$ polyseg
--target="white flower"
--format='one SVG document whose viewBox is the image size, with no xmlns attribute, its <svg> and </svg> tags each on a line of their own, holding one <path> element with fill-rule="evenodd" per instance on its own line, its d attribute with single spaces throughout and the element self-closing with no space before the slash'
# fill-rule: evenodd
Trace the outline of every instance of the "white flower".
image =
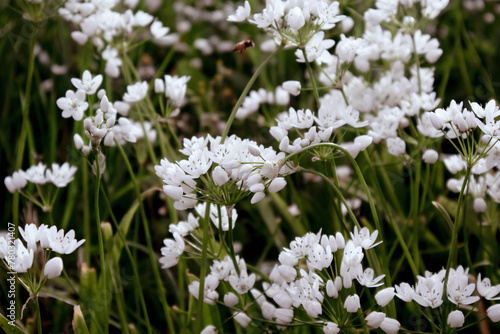
<svg viewBox="0 0 500 334">
<path fill-rule="evenodd" d="M 164 239 L 164 245 L 166 246 L 161 248 L 161 252 L 162 256 L 158 261 L 162 264 L 162 268 L 169 268 L 177 264 L 180 256 L 184 252 L 185 244 L 183 239 L 179 233 L 173 233 L 174 239 Z"/>
<path fill-rule="evenodd" d="M 348 313 L 356 313 L 361 306 L 359 297 L 356 293 L 355 295 L 351 295 L 347 297 L 344 303 L 344 307 Z"/>
<path fill-rule="evenodd" d="M 161 39 L 165 37 L 168 33 L 170 29 L 168 27 L 164 27 L 162 22 L 157 20 L 153 22 L 150 27 L 150 31 L 154 38 L 155 39 Z"/>
<path fill-rule="evenodd" d="M 382 241 L 375 243 L 376 240 L 378 235 L 378 230 L 375 230 L 371 235 L 368 228 L 364 226 L 358 233 L 358 229 L 355 225 L 354 229 L 354 233 L 350 233 L 352 240 L 353 241 L 355 246 L 359 246 L 365 249 L 369 249 L 374 247 L 382 243 Z"/>
<path fill-rule="evenodd" d="M 26 223 L 24 231 L 19 225 L 19 231 L 22 237 L 27 243 L 27 248 L 36 251 L 37 247 L 36 243 L 38 242 L 40 238 L 40 234 L 36 224 L 27 224 Z"/>
<path fill-rule="evenodd" d="M 236 9 L 236 13 L 228 16 L 227 21 L 238 22 L 240 22 L 244 21 L 250 17 L 251 10 L 250 5 L 248 1 L 245 1 L 244 6 L 240 6 Z"/>
<path fill-rule="evenodd" d="M 70 166 L 68 162 L 65 162 L 61 167 L 59 164 L 53 163 L 52 165 L 52 169 L 46 169 L 46 178 L 51 182 L 57 187 L 62 188 L 67 186 L 73 179 L 74 175 L 78 168 L 74 166 Z"/>
<path fill-rule="evenodd" d="M 138 82 L 132 85 L 128 85 L 127 88 L 127 93 L 124 94 L 123 99 L 126 102 L 130 103 L 137 102 L 141 100 L 146 96 L 148 88 L 148 85 L 146 81 L 142 81 L 144 82 Z"/>
<path fill-rule="evenodd" d="M 79 89 L 75 92 L 71 90 L 67 90 L 65 96 L 58 99 L 56 103 L 59 108 L 63 110 L 62 117 L 65 118 L 73 117 L 74 120 L 78 121 L 83 118 L 84 112 L 88 108 L 88 104 L 85 100 L 86 95 L 84 91 Z"/>
<path fill-rule="evenodd" d="M 415 287 L 415 292 L 413 295 L 413 299 L 422 306 L 427 307 L 437 308 L 443 303 L 443 299 L 444 277 L 446 273 L 446 270 L 442 269 L 439 273 L 433 274 L 427 271 L 425 273 L 425 277 L 417 276 L 418 282 Z"/>
<path fill-rule="evenodd" d="M 500 298 L 495 298 L 495 297 L 500 291 L 500 284 L 498 285 L 493 286 L 491 285 L 491 281 L 490 279 L 486 277 L 483 279 L 481 279 L 481 273 L 478 274 L 477 285 L 477 289 L 479 294 L 488 300 L 496 300 L 500 299 Z"/>
<path fill-rule="evenodd" d="M 61 258 L 59 257 L 55 257 L 46 262 L 46 263 L 44 267 L 43 275 L 48 277 L 48 279 L 51 279 L 60 276 L 63 269 L 63 262 Z"/>
<path fill-rule="evenodd" d="M 93 79 L 90 71 L 86 70 L 83 73 L 82 78 L 81 80 L 77 78 L 72 78 L 71 81 L 74 86 L 79 90 L 85 91 L 84 92 L 88 95 L 95 94 L 97 90 L 101 84 L 103 79 L 102 75 L 96 75 Z"/>
<path fill-rule="evenodd" d="M 85 239 L 78 241 L 75 238 L 75 234 L 74 230 L 71 230 L 65 234 L 63 229 L 57 231 L 57 229 L 54 225 L 50 229 L 46 230 L 46 237 L 50 245 L 50 248 L 54 251 L 61 254 L 70 254 L 85 242 Z"/>
<path fill-rule="evenodd" d="M 25 248 L 20 239 L 15 239 L 14 244 L 16 252 L 15 259 L 12 268 L 15 272 L 19 273 L 23 273 L 27 272 L 27 270 L 31 268 L 33 264 L 34 254 L 34 250 Z"/>
<path fill-rule="evenodd" d="M 25 171 L 20 171 L 21 175 L 28 181 L 37 184 L 44 184 L 48 182 L 48 181 L 45 175 L 46 166 L 40 162 L 36 165 L 32 166 Z"/>
<path fill-rule="evenodd" d="M 391 155 L 398 156 L 404 153 L 405 153 L 406 144 L 405 143 L 401 138 L 397 137 L 393 137 L 391 138 L 387 138 L 386 142 L 387 144 L 388 151 Z"/>
<path fill-rule="evenodd" d="M 468 268 L 464 270 L 463 266 L 459 266 L 456 270 L 452 268 L 450 268 L 448 279 L 447 288 L 447 292 L 448 298 L 452 303 L 466 305 L 474 303 L 481 298 L 477 296 L 471 296 L 475 288 L 475 284 L 473 283 L 468 284 Z"/>
<path fill-rule="evenodd" d="M 383 279 L 386 275 L 381 275 L 375 278 L 374 277 L 374 270 L 371 268 L 366 268 L 364 272 L 356 277 L 356 278 L 360 284 L 369 288 L 377 287 L 383 285 L 383 283 L 379 283 L 379 281 Z"/>
<path fill-rule="evenodd" d="M 229 276 L 228 280 L 234 290 L 240 294 L 244 294 L 250 290 L 254 286 L 255 280 L 255 274 L 251 274 L 249 277 L 246 270 L 241 270 L 239 276 L 233 275 Z"/>
<path fill-rule="evenodd" d="M 105 73 L 111 77 L 114 78 L 118 77 L 120 73 L 120 69 L 118 68 L 122 65 L 122 61 L 118 56 L 118 52 L 116 49 L 112 48 L 108 45 L 106 49 L 102 52 L 102 57 L 105 61 L 106 59 Z"/>
<path fill-rule="evenodd" d="M 411 286 L 407 283 L 404 282 L 399 285 L 395 285 L 396 293 L 395 295 L 402 300 L 406 302 L 410 302 L 413 300 L 413 296 L 415 292 Z"/>
<path fill-rule="evenodd" d="M 190 76 L 184 76 L 180 77 L 176 76 L 165 75 L 165 96 L 169 98 L 170 102 L 176 107 L 180 107 L 183 105 L 187 88 L 187 83 L 190 79 Z"/>
<path fill-rule="evenodd" d="M 325 31 L 319 31 L 309 40 L 305 46 L 305 52 L 307 57 L 307 61 L 310 62 L 317 61 L 318 64 L 320 64 L 324 61 L 323 54 L 330 55 L 326 50 L 332 47 L 335 43 L 335 41 L 331 39 L 324 39 Z M 302 50 L 298 49 L 295 53 L 298 62 L 305 63 L 305 58 Z"/>
<path fill-rule="evenodd" d="M 464 315 L 460 310 L 456 310 L 451 312 L 450 312 L 447 319 L 447 324 L 450 325 L 450 328 L 457 328 L 462 327 L 465 321 Z"/>
</svg>

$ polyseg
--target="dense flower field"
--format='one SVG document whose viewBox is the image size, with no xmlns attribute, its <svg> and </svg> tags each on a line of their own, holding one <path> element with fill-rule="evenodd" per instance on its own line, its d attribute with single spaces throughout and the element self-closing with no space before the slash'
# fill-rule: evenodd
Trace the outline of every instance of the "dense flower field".
<svg viewBox="0 0 500 334">
<path fill-rule="evenodd" d="M 190 0 L 8 0 L 0 4 L 0 50 L 2 58 L 0 158 L 3 181 L 0 235 L 0 327 L 7 333 L 369 333 L 454 333 L 458 332 L 493 333 L 500 330 L 500 262 L 498 244 L 500 189 L 500 109 L 496 98 L 500 88 L 500 3 L 480 0 L 342 0 L 254 0 L 250 1 Z"/>
</svg>

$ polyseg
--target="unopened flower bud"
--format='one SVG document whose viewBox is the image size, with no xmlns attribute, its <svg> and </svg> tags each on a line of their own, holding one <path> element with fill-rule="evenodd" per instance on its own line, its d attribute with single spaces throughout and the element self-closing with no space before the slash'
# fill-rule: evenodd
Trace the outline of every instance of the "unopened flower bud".
<svg viewBox="0 0 500 334">
<path fill-rule="evenodd" d="M 450 312 L 447 319 L 447 324 L 450 325 L 451 328 L 457 328 L 462 327 L 465 321 L 464 315 L 460 310 L 456 310 L 451 312 Z"/>
<path fill-rule="evenodd" d="M 50 279 L 60 276 L 63 268 L 63 262 L 61 258 L 59 257 L 55 257 L 51 259 L 45 264 L 44 271 L 44 276 L 47 276 L 49 280 Z"/>
</svg>

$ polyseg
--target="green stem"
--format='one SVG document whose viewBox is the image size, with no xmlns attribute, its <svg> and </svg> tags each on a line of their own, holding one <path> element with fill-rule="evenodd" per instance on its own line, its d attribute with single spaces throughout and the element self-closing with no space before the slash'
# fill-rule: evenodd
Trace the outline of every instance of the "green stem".
<svg viewBox="0 0 500 334">
<path fill-rule="evenodd" d="M 195 327 L 195 334 L 201 331 L 202 322 L 203 318 L 204 296 L 204 289 L 205 277 L 207 269 L 207 265 L 206 263 L 208 251 L 208 246 L 210 217 L 210 204 L 206 202 L 205 216 L 202 220 L 203 224 L 203 231 L 202 252 L 200 268 L 200 280 L 198 300 L 198 308 L 197 319 Z"/>
<path fill-rule="evenodd" d="M 101 184 L 100 176 L 100 172 L 99 157 L 97 151 L 95 154 L 96 175 L 95 200 L 95 215 L 99 246 L 100 259 L 102 271 L 101 273 L 103 298 L 104 302 L 104 310 L 106 321 L 108 321 L 108 307 L 107 274 L 107 269 L 106 265 L 105 256 L 104 244 L 101 226 L 100 219 L 99 204 L 100 182 Z M 106 333 L 110 332 L 109 331 L 109 327 L 106 323 L 105 329 Z"/>
<path fill-rule="evenodd" d="M 145 301 L 142 287 L 140 282 L 139 275 L 137 268 L 136 262 L 127 244 L 124 236 L 112 211 L 111 205 L 108 198 L 105 193 L 103 188 L 101 186 L 101 191 L 107 205 L 111 218 L 111 219 L 115 226 L 118 235 L 125 249 L 131 265 L 134 275 L 134 281 L 138 292 L 141 305 L 143 311 L 144 321 L 147 327 L 148 333 L 152 333 L 152 330 Z"/>
<path fill-rule="evenodd" d="M 320 107 L 320 103 L 318 90 L 315 79 L 314 80 L 314 75 L 312 71 L 312 68 L 309 61 L 308 62 L 307 55 L 305 49 L 302 49 L 302 53 L 303 53 L 306 65 L 309 75 L 311 82 L 313 86 L 313 91 L 317 106 L 318 109 Z"/>
<path fill-rule="evenodd" d="M 142 203 L 140 190 L 139 185 L 136 178 L 129 160 L 124 151 L 122 147 L 115 141 L 116 145 L 118 148 L 123 158 L 132 181 L 137 198 L 139 202 L 139 208 L 143 225 L 150 259 L 157 287 L 160 300 L 168 326 L 169 332 L 171 333 L 175 333 L 174 327 L 170 315 L 170 310 L 166 299 L 165 290 L 163 286 L 160 274 L 153 249 L 149 227 L 147 218 L 143 203 Z"/>
<path fill-rule="evenodd" d="M 225 139 L 227 136 L 234 120 L 237 112 L 243 102 L 245 98 L 248 94 L 253 84 L 261 73 L 267 64 L 276 54 L 282 50 L 283 46 L 280 46 L 264 60 L 251 77 L 243 91 L 235 105 L 229 117 L 221 137 L 221 144 L 224 143 Z"/>
<path fill-rule="evenodd" d="M 22 106 L 22 123 L 21 130 L 18 142 L 17 151 L 17 158 L 15 166 L 15 171 L 19 170 L 22 166 L 25 149 L 27 132 L 29 131 L 29 113 L 31 93 L 31 88 L 33 76 L 35 55 L 34 52 L 35 41 L 35 37 L 33 37 L 30 42 L 30 49 L 26 87 L 24 93 L 24 100 Z M 20 198 L 18 192 L 15 192 L 13 196 L 12 209 L 12 216 L 13 224 L 17 227 L 19 223 L 19 204 Z"/>
<path fill-rule="evenodd" d="M 36 294 L 34 298 L 35 300 L 36 309 L 37 315 L 37 333 L 40 334 L 42 333 L 41 314 L 39 304 L 38 296 Z"/>
</svg>

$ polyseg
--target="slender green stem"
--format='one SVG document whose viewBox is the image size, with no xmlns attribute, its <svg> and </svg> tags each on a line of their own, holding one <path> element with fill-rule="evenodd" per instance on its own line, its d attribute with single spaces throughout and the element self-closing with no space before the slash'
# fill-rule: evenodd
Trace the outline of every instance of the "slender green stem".
<svg viewBox="0 0 500 334">
<path fill-rule="evenodd" d="M 320 107 L 320 103 L 318 90 L 314 76 L 311 65 L 307 58 L 307 55 L 305 49 L 302 49 L 302 53 L 303 53 L 306 65 L 309 75 L 311 82 L 313 86 L 313 91 L 317 106 L 318 109 Z"/>
<path fill-rule="evenodd" d="M 107 196 L 101 186 L 101 191 L 106 203 L 108 207 L 109 212 L 116 229 L 118 235 L 121 240 L 126 252 L 133 270 L 134 276 L 134 280 L 139 297 L 141 305 L 143 311 L 144 321 L 147 327 L 148 333 L 152 333 L 152 330 L 147 309 L 144 296 L 142 287 L 140 281 L 139 274 L 137 268 L 136 262 L 127 244 L 124 236 L 112 211 L 111 205 Z"/>
<path fill-rule="evenodd" d="M 37 333 L 40 334 L 42 333 L 41 313 L 40 310 L 38 296 L 36 293 L 34 297 L 35 301 L 37 316 Z"/>
<path fill-rule="evenodd" d="M 224 142 L 228 134 L 234 120 L 237 112 L 254 83 L 270 60 L 271 59 L 282 50 L 283 46 L 280 46 L 264 60 L 251 77 L 243 91 L 235 105 L 228 119 L 225 127 L 221 137 L 221 143 Z"/>
<path fill-rule="evenodd" d="M 199 285 L 198 306 L 197 320 L 195 326 L 195 334 L 201 331 L 202 322 L 203 318 L 204 294 L 205 277 L 207 269 L 207 265 L 208 243 L 209 236 L 210 212 L 210 204 L 206 202 L 205 216 L 202 220 L 203 226 L 203 231 L 202 252 L 200 268 L 200 281 Z"/>
<path fill-rule="evenodd" d="M 30 41 L 28 70 L 27 74 L 26 85 L 24 93 L 24 100 L 22 106 L 22 121 L 21 130 L 18 142 L 17 151 L 17 157 L 15 167 L 16 171 L 22 167 L 26 142 L 26 137 L 29 130 L 29 114 L 31 94 L 31 87 L 33 78 L 35 54 L 34 50 L 35 44 L 35 36 Z M 19 221 L 19 204 L 20 198 L 18 192 L 13 194 L 12 220 L 14 225 L 18 227 Z"/>
<path fill-rule="evenodd" d="M 141 198 L 140 188 L 136 178 L 129 160 L 122 147 L 115 141 L 116 145 L 118 148 L 123 158 L 132 181 L 137 198 L 139 202 L 139 208 L 144 229 L 147 245 L 149 255 L 155 279 L 160 300 L 168 326 L 168 328 L 171 333 L 175 333 L 174 327 L 172 321 L 170 314 L 170 310 L 166 298 L 166 293 L 163 285 L 153 249 L 150 231 L 146 214 Z"/>
<path fill-rule="evenodd" d="M 105 302 L 103 303 L 106 322 L 108 321 L 108 307 L 107 274 L 107 267 L 105 259 L 105 253 L 104 244 L 101 226 L 100 220 L 99 201 L 100 185 L 101 181 L 100 176 L 100 172 L 99 157 L 97 151 L 95 154 L 96 178 L 95 194 L 94 198 L 96 226 L 97 230 L 99 246 L 100 259 L 102 271 L 101 273 L 102 285 L 103 299 Z M 108 333 L 109 331 L 109 327 L 106 323 L 105 332 Z"/>
</svg>

